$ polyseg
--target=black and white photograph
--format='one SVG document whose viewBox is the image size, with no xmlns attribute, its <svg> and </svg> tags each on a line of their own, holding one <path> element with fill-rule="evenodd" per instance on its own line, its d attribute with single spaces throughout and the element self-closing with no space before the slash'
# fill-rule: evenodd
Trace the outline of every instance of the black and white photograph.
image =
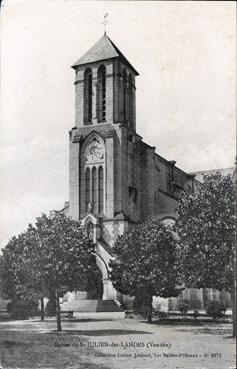
<svg viewBox="0 0 237 369">
<path fill-rule="evenodd" d="M 1 26 L 0 201 L 0 369 L 236 369 L 236 75 L 236 3 L 232 1 L 156 1 L 2 0 L 1 5 Z"/>
</svg>

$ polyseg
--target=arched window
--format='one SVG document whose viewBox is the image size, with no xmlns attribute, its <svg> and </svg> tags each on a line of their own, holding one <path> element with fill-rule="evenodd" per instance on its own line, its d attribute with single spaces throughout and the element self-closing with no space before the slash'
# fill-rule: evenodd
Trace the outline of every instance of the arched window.
<svg viewBox="0 0 237 369">
<path fill-rule="evenodd" d="M 90 170 L 88 167 L 86 170 L 86 208 L 88 211 L 88 205 L 90 202 Z"/>
<path fill-rule="evenodd" d="M 91 123 L 92 119 L 92 73 L 91 69 L 88 68 L 85 72 L 84 77 L 84 123 L 87 124 Z"/>
<path fill-rule="evenodd" d="M 93 167 L 92 172 L 92 201 L 93 213 L 97 213 L 97 171 L 96 167 Z"/>
<path fill-rule="evenodd" d="M 99 213 L 103 213 L 104 201 L 104 177 L 103 168 L 104 167 L 100 166 L 98 172 L 98 184 L 99 198 L 98 203 L 99 207 L 98 211 Z"/>
<path fill-rule="evenodd" d="M 133 109 L 134 107 L 134 100 L 133 85 L 133 81 L 131 73 L 129 75 L 129 89 L 128 93 L 129 97 L 129 121 L 131 129 L 133 127 L 134 113 Z"/>
<path fill-rule="evenodd" d="M 81 214 L 84 214 L 86 212 L 92 213 L 95 215 L 104 214 L 104 197 L 105 193 L 104 189 L 105 151 L 105 146 L 102 138 L 98 134 L 94 134 L 85 142 L 85 146 L 83 145 L 81 156 L 83 159 L 82 171 L 82 176 L 83 180 L 81 184 L 81 195 L 82 201 Z"/>
<path fill-rule="evenodd" d="M 127 79 L 127 73 L 125 69 L 123 71 L 123 118 L 124 122 L 127 122 L 128 118 L 128 102 Z"/>
<path fill-rule="evenodd" d="M 88 205 L 90 201 L 90 189 L 91 185 L 90 176 L 90 168 L 87 168 L 86 171 L 86 209 L 88 209 Z"/>
<path fill-rule="evenodd" d="M 106 69 L 104 65 L 100 66 L 98 70 L 97 81 L 97 118 L 99 123 L 107 121 L 106 120 Z"/>
</svg>

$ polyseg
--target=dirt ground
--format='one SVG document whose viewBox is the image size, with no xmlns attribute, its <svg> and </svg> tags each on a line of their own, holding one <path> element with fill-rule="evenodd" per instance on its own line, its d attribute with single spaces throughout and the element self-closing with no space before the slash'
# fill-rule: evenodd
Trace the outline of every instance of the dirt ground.
<svg viewBox="0 0 237 369">
<path fill-rule="evenodd" d="M 231 324 L 214 324 L 186 325 L 168 325 L 151 324 L 133 319 L 127 319 L 111 321 L 106 319 L 102 321 L 95 320 L 69 321 L 62 321 L 63 332 L 57 333 L 54 319 L 41 322 L 35 320 L 29 321 L 0 322 L 0 368 L 7 369 L 13 368 L 24 369 L 36 368 L 59 369 L 165 369 L 229 369 L 235 368 L 235 342 L 231 335 Z"/>
</svg>

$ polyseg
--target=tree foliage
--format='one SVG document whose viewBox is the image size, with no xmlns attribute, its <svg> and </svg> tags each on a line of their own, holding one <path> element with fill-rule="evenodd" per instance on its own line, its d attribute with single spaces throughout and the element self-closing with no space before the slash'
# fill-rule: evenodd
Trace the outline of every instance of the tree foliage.
<svg viewBox="0 0 237 369">
<path fill-rule="evenodd" d="M 171 228 L 161 223 L 158 219 L 154 218 L 136 226 L 123 235 L 118 237 L 113 250 L 115 254 L 114 259 L 110 262 L 111 272 L 111 277 L 114 287 L 119 291 L 133 296 L 142 295 L 145 301 L 149 301 L 150 311 L 148 319 L 151 320 L 152 296 L 169 297 L 178 295 L 180 291 L 181 282 L 177 260 L 177 241 Z"/>
<path fill-rule="evenodd" d="M 230 291 L 233 280 L 233 254 L 235 218 L 234 197 L 233 185 L 230 176 L 222 176 L 219 172 L 213 175 L 204 176 L 204 180 L 202 185 L 196 187 L 194 191 L 185 192 L 179 202 L 176 229 L 180 242 L 180 256 L 179 261 L 184 282 L 187 287 L 200 288 L 206 287 L 219 289 L 220 290 L 225 289 Z"/>
<path fill-rule="evenodd" d="M 7 299 L 15 300 L 13 299 L 25 300 L 25 302 L 35 301 L 37 297 L 38 293 L 37 288 L 37 281 L 35 278 L 35 272 L 32 266 L 32 260 L 30 256 L 28 251 L 29 243 L 29 234 L 27 231 L 22 233 L 16 237 L 15 236 L 11 239 L 3 250 L 3 253 L 0 259 L 1 268 L 0 269 L 0 276 L 1 282 L 0 286 L 1 290 L 1 296 Z"/>
<path fill-rule="evenodd" d="M 94 244 L 86 235 L 80 224 L 66 217 L 63 213 L 54 211 L 48 215 L 44 214 L 37 219 L 35 227 L 29 225 L 27 231 L 11 239 L 3 251 L 1 259 L 1 286 L 3 296 L 9 298 L 14 299 L 18 298 L 25 301 L 28 299 L 35 300 L 35 295 L 39 298 L 54 296 L 57 308 L 58 330 L 61 330 L 59 301 L 59 297 L 63 295 L 66 291 L 74 291 L 78 289 L 86 289 L 89 284 L 90 272 L 94 271 L 95 260 L 94 251 Z"/>
<path fill-rule="evenodd" d="M 81 289 L 87 288 L 88 280 L 88 276 L 95 263 L 95 258 L 93 254 L 94 250 L 94 244 L 86 235 L 83 229 L 79 223 L 70 219 L 60 212 L 51 212 L 49 216 L 44 214 L 39 218 L 37 218 L 36 227 L 34 251 L 35 254 L 34 261 L 38 274 L 38 280 L 42 278 L 48 292 L 57 289 L 63 293 L 66 291 L 75 291 L 80 285 Z"/>
</svg>

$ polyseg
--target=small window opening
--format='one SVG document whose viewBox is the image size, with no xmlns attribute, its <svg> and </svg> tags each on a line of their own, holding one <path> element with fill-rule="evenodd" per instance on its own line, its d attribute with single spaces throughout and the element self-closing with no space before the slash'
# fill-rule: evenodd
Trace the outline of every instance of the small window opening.
<svg viewBox="0 0 237 369">
<path fill-rule="evenodd" d="M 130 187 L 129 185 L 129 199 L 130 199 L 132 203 L 136 203 L 137 201 L 137 189 L 133 187 Z"/>
</svg>

